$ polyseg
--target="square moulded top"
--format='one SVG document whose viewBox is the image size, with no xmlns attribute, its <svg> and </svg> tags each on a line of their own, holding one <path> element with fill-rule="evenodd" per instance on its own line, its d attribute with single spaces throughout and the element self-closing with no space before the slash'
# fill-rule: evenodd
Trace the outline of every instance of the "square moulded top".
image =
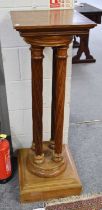
<svg viewBox="0 0 102 210">
<path fill-rule="evenodd" d="M 11 16 L 14 28 L 19 31 L 26 30 L 30 30 L 32 29 L 37 31 L 37 29 L 46 29 L 50 30 L 54 28 L 59 29 L 59 28 L 63 30 L 69 30 L 74 28 L 82 30 L 83 28 L 88 29 L 93 28 L 96 24 L 92 21 L 80 14 L 76 11 L 72 10 L 45 10 L 39 11 L 32 10 L 28 11 L 13 11 L 11 12 Z"/>
</svg>

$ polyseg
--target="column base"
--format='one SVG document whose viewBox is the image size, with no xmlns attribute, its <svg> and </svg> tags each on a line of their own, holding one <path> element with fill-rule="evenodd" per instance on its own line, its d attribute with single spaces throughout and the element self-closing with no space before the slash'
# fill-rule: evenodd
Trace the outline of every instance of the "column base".
<svg viewBox="0 0 102 210">
<path fill-rule="evenodd" d="M 19 174 L 20 194 L 20 201 L 24 203 L 25 202 L 29 202 L 45 200 L 56 198 L 59 198 L 74 195 L 78 195 L 81 193 L 82 187 L 81 183 L 79 178 L 73 161 L 69 151 L 67 145 L 63 145 L 63 150 L 64 158 L 66 159 L 67 165 L 65 171 L 59 175 L 55 177 L 48 178 L 44 178 L 37 176 L 33 174 L 28 170 L 26 162 L 27 160 L 28 155 L 31 149 L 23 149 L 19 150 L 18 162 L 19 168 Z"/>
<path fill-rule="evenodd" d="M 35 162 L 34 151 L 31 150 L 33 149 L 29 149 L 29 153 L 28 154 L 26 163 L 27 165 L 28 170 L 33 174 L 38 176 L 41 177 L 45 177 L 47 178 L 56 176 L 62 173 L 66 168 L 66 162 L 67 162 L 65 157 L 63 153 L 62 156 L 62 157 L 60 161 L 58 162 L 59 161 L 54 161 L 54 151 L 49 147 L 49 143 L 51 142 L 44 142 L 43 147 L 43 155 L 44 153 L 43 162 L 41 163 L 37 163 Z"/>
</svg>

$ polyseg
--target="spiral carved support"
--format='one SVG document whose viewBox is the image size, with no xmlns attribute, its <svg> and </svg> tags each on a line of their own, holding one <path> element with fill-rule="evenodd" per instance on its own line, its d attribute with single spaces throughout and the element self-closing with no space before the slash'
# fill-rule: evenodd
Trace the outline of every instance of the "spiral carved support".
<svg viewBox="0 0 102 210">
<path fill-rule="evenodd" d="M 42 93 L 43 89 L 43 54 L 43 48 L 41 47 L 33 47 L 32 45 L 31 50 L 31 56 L 32 74 L 32 109 L 33 127 L 33 148 L 35 152 L 35 158 L 37 162 L 39 162 L 43 161 L 44 155 L 43 156 L 42 145 L 42 134 L 43 130 L 42 119 L 43 101 Z"/>
<path fill-rule="evenodd" d="M 51 133 L 51 137 L 52 141 L 50 142 L 50 146 L 48 143 L 42 142 L 42 109 L 43 99 L 42 95 L 43 85 L 43 67 L 42 63 L 43 57 L 43 47 L 32 47 L 31 49 L 32 63 L 32 106 L 33 128 L 33 140 L 34 150 L 30 152 L 27 161 L 27 166 L 30 172 L 42 177 L 51 177 L 56 176 L 63 172 L 66 168 L 66 160 L 62 153 L 62 147 L 63 127 L 64 109 L 65 87 L 66 70 L 67 54 L 68 45 L 64 46 L 62 46 L 54 48 L 53 64 L 54 70 L 53 68 L 52 89 L 52 114 Z M 53 145 L 54 146 L 52 151 L 51 149 Z"/>
<path fill-rule="evenodd" d="M 50 148 L 54 150 L 55 146 L 54 138 L 54 134 L 55 132 L 54 131 L 55 127 L 54 123 L 55 125 L 54 115 L 55 117 L 54 113 L 55 107 L 55 99 L 54 101 L 55 97 L 55 88 L 56 74 L 56 70 L 55 72 L 56 66 L 56 56 L 57 48 L 55 47 L 53 47 L 53 65 L 52 80 L 52 97 L 51 112 L 51 135 Z"/>
<path fill-rule="evenodd" d="M 54 66 L 53 73 L 52 98 L 52 124 L 51 135 L 54 147 L 54 160 L 56 161 L 60 161 L 62 158 L 62 148 L 63 130 L 64 112 L 64 108 L 65 92 L 65 88 L 66 70 L 67 56 L 67 52 L 68 46 L 64 46 L 66 47 L 58 47 L 55 49 L 54 50 Z"/>
</svg>

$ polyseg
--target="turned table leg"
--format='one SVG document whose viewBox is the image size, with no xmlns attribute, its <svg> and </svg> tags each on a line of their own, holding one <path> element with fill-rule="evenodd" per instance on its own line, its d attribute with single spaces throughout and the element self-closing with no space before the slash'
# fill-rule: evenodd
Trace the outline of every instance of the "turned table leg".
<svg viewBox="0 0 102 210">
<path fill-rule="evenodd" d="M 89 46 L 88 47 L 89 41 L 89 33 L 84 35 L 79 35 L 80 37 L 80 44 L 79 48 L 77 52 L 77 56 L 76 54 L 72 59 L 72 63 L 74 64 L 79 63 L 92 63 L 96 61 L 90 53 Z M 86 57 L 85 59 L 81 59 L 82 53 L 84 53 Z"/>
<path fill-rule="evenodd" d="M 64 47 L 57 47 L 54 56 L 55 56 L 54 60 L 55 64 L 55 67 L 53 73 L 53 86 L 54 92 L 53 90 L 52 107 L 53 114 L 52 117 L 52 136 L 55 142 L 55 146 L 54 151 L 55 152 L 54 156 L 54 160 L 56 161 L 60 161 L 62 158 L 62 146 L 63 130 L 64 112 L 64 107 L 65 91 L 65 87 L 66 71 L 67 55 L 67 51 L 68 47 L 66 46 Z"/>
<path fill-rule="evenodd" d="M 43 99 L 42 95 L 43 87 L 43 56 L 43 48 L 37 47 L 31 47 L 31 55 L 32 73 L 32 109 L 33 127 L 33 148 L 35 152 L 35 160 L 38 162 L 42 160 L 43 161 L 42 141 L 42 134 L 43 130 L 42 121 Z"/>
</svg>

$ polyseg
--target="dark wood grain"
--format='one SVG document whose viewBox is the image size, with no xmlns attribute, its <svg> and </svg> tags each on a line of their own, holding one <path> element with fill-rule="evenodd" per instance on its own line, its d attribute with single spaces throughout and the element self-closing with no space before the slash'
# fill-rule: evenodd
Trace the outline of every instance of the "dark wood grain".
<svg viewBox="0 0 102 210">
<path fill-rule="evenodd" d="M 56 74 L 56 69 L 55 71 L 56 67 L 56 55 L 57 49 L 55 46 L 53 49 L 53 65 L 52 80 L 52 99 L 51 114 L 51 139 L 50 146 L 53 150 L 55 147 L 55 143 L 54 139 L 55 135 L 55 118 L 54 120 L 55 114 L 54 115 L 55 108 L 54 110 L 55 106 L 55 88 Z"/>
<path fill-rule="evenodd" d="M 42 64 L 43 56 L 43 48 L 35 47 L 31 47 L 31 55 L 32 73 L 32 107 L 33 125 L 33 139 L 35 146 L 35 151 L 36 155 L 42 155 L 42 134 L 43 130 L 42 119 L 42 111 L 43 99 L 42 95 L 43 87 L 43 68 Z"/>
<path fill-rule="evenodd" d="M 56 56 L 56 64 L 55 73 L 55 77 L 53 83 L 54 81 L 54 91 L 55 91 L 53 99 L 54 101 L 54 116 L 53 120 L 54 126 L 54 131 L 55 149 L 55 154 L 61 154 L 62 152 L 62 147 L 63 129 L 64 111 L 64 106 L 65 92 L 65 88 L 66 70 L 67 52 L 68 47 L 66 45 L 65 47 L 61 47 L 57 48 L 55 58 Z"/>
</svg>

